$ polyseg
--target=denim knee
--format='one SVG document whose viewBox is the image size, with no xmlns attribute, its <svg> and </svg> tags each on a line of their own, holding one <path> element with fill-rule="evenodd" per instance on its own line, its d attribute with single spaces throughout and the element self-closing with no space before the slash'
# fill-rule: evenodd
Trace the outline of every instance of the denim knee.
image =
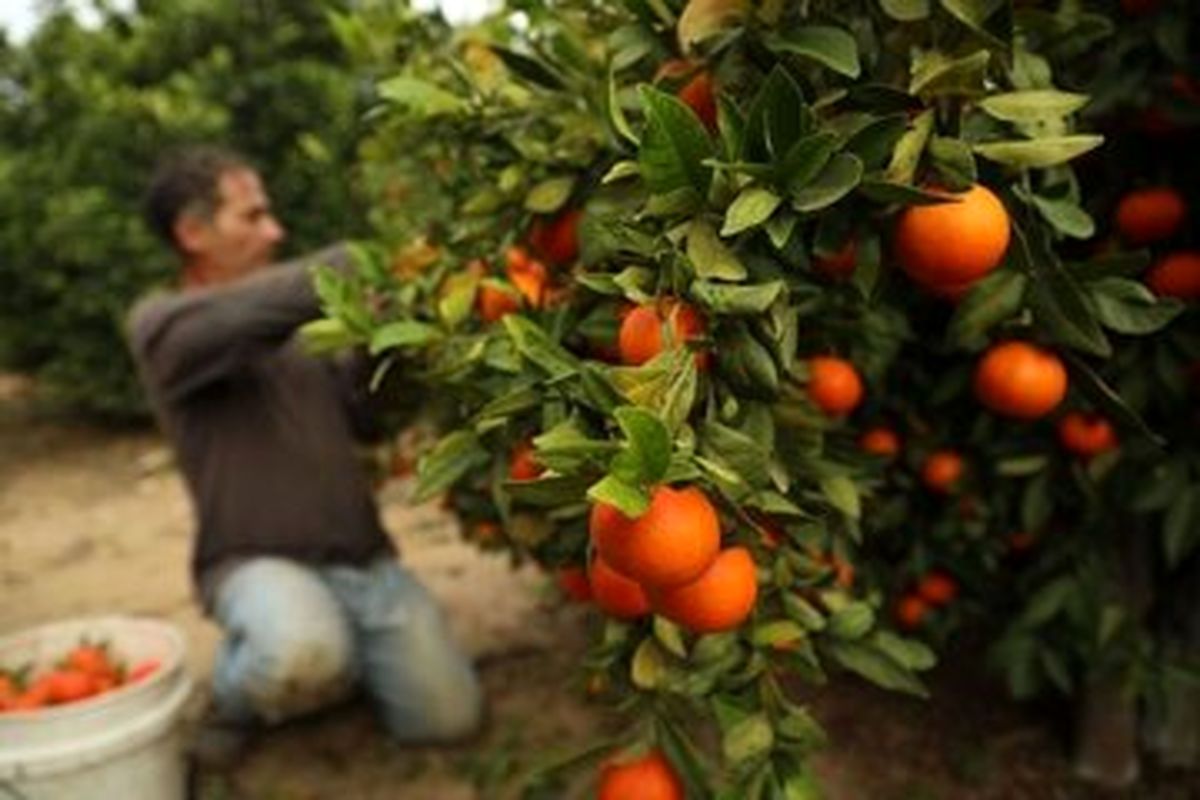
<svg viewBox="0 0 1200 800">
<path fill-rule="evenodd" d="M 247 700 L 260 718 L 267 722 L 278 722 L 322 708 L 347 696 L 354 685 L 353 653 L 349 642 L 340 637 L 314 635 L 303 630 L 295 630 L 279 637 L 268 646 L 260 647 L 242 675 L 242 688 Z"/>
</svg>

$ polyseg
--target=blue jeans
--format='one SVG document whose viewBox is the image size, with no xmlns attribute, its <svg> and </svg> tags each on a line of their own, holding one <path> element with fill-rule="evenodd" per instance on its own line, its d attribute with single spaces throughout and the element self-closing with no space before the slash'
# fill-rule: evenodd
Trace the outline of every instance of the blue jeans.
<svg viewBox="0 0 1200 800">
<path fill-rule="evenodd" d="M 470 662 L 454 644 L 440 609 L 421 584 L 391 557 L 379 559 L 366 566 L 309 566 L 283 558 L 261 557 L 241 563 L 220 580 L 213 595 L 214 615 L 226 634 L 217 657 L 213 681 L 217 714 L 233 723 L 280 722 L 336 703 L 360 685 L 378 706 L 384 724 L 393 737 L 404 742 L 450 741 L 470 734 L 481 724 L 482 692 Z"/>
</svg>

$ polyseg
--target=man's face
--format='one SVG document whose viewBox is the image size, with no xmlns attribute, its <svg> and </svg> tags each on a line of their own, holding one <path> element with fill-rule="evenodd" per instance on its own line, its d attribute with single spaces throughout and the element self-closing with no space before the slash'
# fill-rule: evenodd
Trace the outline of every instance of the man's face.
<svg viewBox="0 0 1200 800">
<path fill-rule="evenodd" d="M 235 169 L 223 173 L 218 181 L 218 204 L 210 220 L 198 220 L 187 238 L 187 249 L 196 261 L 204 263 L 210 276 L 222 282 L 236 280 L 272 263 L 276 246 L 284 239 L 285 231 L 272 213 L 269 200 L 258 174 L 248 169 Z"/>
</svg>

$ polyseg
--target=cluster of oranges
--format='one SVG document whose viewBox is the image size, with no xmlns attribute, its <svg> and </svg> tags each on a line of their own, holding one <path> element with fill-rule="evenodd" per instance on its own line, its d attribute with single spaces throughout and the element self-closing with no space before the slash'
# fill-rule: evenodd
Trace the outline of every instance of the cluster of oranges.
<svg viewBox="0 0 1200 800">
<path fill-rule="evenodd" d="M 1117 207 L 1114 220 L 1117 231 L 1125 242 L 1136 247 L 1165 245 L 1182 230 L 1187 216 L 1187 209 L 1184 199 L 1175 189 L 1168 187 L 1152 187 L 1130 191 L 1122 198 Z M 1188 301 L 1200 299 L 1200 252 L 1189 250 L 1171 250 L 1163 254 L 1146 273 L 1145 282 L 1156 295 Z"/>
<path fill-rule="evenodd" d="M 0 670 L 0 713 L 26 711 L 77 702 L 144 680 L 159 669 L 159 661 L 149 658 L 128 667 L 121 661 L 113 658 L 106 646 L 84 642 L 71 649 L 55 666 L 36 675 L 30 675 L 28 669 L 11 671 Z"/>
<path fill-rule="evenodd" d="M 662 484 L 651 491 L 648 509 L 638 518 L 629 518 L 614 506 L 601 502 L 593 505 L 589 519 L 589 535 L 596 554 L 588 570 L 591 597 L 602 611 L 619 619 L 634 620 L 654 612 L 695 633 L 711 633 L 736 629 L 748 618 L 754 607 L 757 595 L 756 567 L 748 549 L 738 546 L 721 548 L 720 521 L 715 507 L 701 489 L 690 485 L 679 489 Z"/>
<path fill-rule="evenodd" d="M 579 252 L 578 226 L 583 213 L 577 209 L 568 209 L 555 216 L 536 219 L 531 227 L 527 239 L 528 247 L 513 244 L 504 254 L 504 280 L 486 278 L 490 270 L 485 261 L 477 260 L 468 264 L 468 272 L 482 281 L 476 294 L 476 307 L 483 322 L 491 323 L 523 307 L 538 309 L 553 305 L 562 299 L 565 291 L 554 281 L 554 270 L 568 266 L 576 260 Z"/>
</svg>

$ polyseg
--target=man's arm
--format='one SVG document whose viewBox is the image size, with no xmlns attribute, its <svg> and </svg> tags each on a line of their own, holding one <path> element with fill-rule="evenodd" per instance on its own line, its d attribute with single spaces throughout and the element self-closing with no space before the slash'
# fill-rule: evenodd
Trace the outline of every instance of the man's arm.
<svg viewBox="0 0 1200 800">
<path fill-rule="evenodd" d="M 178 401 L 198 389 L 239 371 L 261 354 L 284 343 L 298 326 L 320 315 L 319 304 L 312 285 L 311 267 L 324 264 L 346 269 L 350 260 L 343 246 L 335 246 L 303 258 L 266 269 L 261 273 L 227 286 L 190 290 L 171 296 L 145 299 L 132 310 L 128 321 L 129 340 L 140 369 L 162 399 L 169 403 Z"/>
</svg>

